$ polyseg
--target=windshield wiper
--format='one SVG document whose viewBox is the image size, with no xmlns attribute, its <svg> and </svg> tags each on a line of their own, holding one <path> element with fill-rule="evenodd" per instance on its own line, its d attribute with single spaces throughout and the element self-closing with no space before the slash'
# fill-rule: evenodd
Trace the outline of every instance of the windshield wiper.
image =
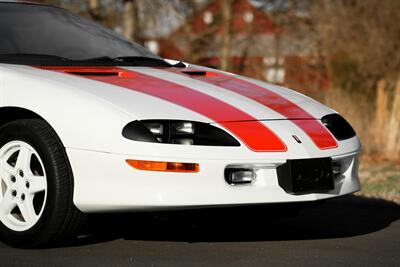
<svg viewBox="0 0 400 267">
<path fill-rule="evenodd" d="M 145 57 L 139 56 L 131 56 L 112 58 L 108 56 L 104 56 L 77 60 L 54 55 L 44 54 L 14 53 L 16 54 L 0 54 L 0 62 L 7 63 L 11 63 L 33 65 L 59 64 L 60 65 L 82 65 L 84 66 L 91 65 L 120 66 L 118 65 L 127 66 L 166 67 L 186 67 L 182 62 L 175 64 L 171 64 L 164 60 L 160 58 Z"/>
<path fill-rule="evenodd" d="M 146 57 L 140 56 L 124 56 L 126 57 L 121 57 L 113 58 L 114 62 L 128 63 L 129 65 L 136 66 L 160 67 L 185 67 L 185 65 L 181 62 L 176 63 L 178 64 L 171 64 L 161 58 Z"/>
<path fill-rule="evenodd" d="M 133 66 L 156 67 L 187 67 L 181 62 L 176 63 L 178 64 L 171 64 L 161 58 L 157 58 L 140 56 L 128 56 L 112 58 L 107 56 L 102 57 L 90 58 L 82 60 L 75 60 L 75 62 L 86 63 L 92 63 L 96 62 L 100 63 L 109 62 L 107 63 L 113 62 L 114 64 L 126 66 Z"/>
</svg>

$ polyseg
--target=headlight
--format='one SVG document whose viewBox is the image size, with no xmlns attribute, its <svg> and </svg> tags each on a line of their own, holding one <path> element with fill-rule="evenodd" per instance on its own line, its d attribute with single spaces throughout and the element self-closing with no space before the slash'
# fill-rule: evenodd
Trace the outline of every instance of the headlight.
<svg viewBox="0 0 400 267">
<path fill-rule="evenodd" d="M 219 128 L 206 123 L 186 121 L 164 120 L 145 120 L 143 121 L 135 121 L 128 124 L 123 128 L 122 135 L 126 138 L 132 140 L 144 142 L 161 143 L 187 145 L 221 146 L 240 146 L 240 143 L 236 139 L 226 132 Z"/>
<path fill-rule="evenodd" d="M 144 124 L 149 131 L 156 136 L 162 136 L 164 132 L 164 129 L 163 124 L 155 122 L 149 122 Z"/>
<path fill-rule="evenodd" d="M 172 134 L 177 135 L 183 135 L 190 134 L 194 134 L 195 126 L 193 122 L 178 122 L 176 123 L 172 123 L 171 126 L 171 130 Z"/>
<path fill-rule="evenodd" d="M 329 114 L 331 115 L 327 115 L 322 118 L 322 122 L 329 130 L 335 137 L 339 141 L 351 138 L 357 135 L 356 134 L 356 133 L 352 127 L 343 117 L 338 114 Z"/>
</svg>

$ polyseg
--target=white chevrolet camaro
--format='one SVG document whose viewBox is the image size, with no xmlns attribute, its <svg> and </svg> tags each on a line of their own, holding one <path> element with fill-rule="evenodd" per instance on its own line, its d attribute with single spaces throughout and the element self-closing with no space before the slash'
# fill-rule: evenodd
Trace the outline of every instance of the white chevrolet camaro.
<svg viewBox="0 0 400 267">
<path fill-rule="evenodd" d="M 360 142 L 351 126 L 336 112 L 310 98 L 288 89 L 256 80 L 217 70 L 159 58 L 140 46 L 125 39 L 114 32 L 79 17 L 59 8 L 42 5 L 0 1 L 0 239 L 11 245 L 21 247 L 36 247 L 58 241 L 75 234 L 85 219 L 85 214 L 104 212 L 151 211 L 188 208 L 316 201 L 352 193 L 360 189 L 357 171 Z"/>
</svg>

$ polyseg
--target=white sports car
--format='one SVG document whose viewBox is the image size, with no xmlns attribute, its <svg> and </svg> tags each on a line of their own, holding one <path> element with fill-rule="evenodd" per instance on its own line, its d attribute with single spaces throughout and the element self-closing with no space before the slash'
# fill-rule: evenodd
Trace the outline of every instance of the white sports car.
<svg viewBox="0 0 400 267">
<path fill-rule="evenodd" d="M 74 234 L 84 220 L 86 213 L 154 210 L 314 201 L 352 193 L 360 189 L 357 171 L 360 142 L 351 126 L 333 110 L 305 96 L 285 88 L 213 69 L 162 59 L 111 31 L 59 8 L 35 4 L 0 1 L 0 12 L 0 238 L 9 244 L 21 247 L 41 246 Z"/>
</svg>

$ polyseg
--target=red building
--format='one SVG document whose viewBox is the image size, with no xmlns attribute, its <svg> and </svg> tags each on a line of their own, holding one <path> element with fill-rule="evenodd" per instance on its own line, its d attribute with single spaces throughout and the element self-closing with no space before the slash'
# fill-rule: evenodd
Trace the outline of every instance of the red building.
<svg viewBox="0 0 400 267">
<path fill-rule="evenodd" d="M 231 25 L 232 37 L 230 65 L 233 72 L 269 81 L 274 83 L 283 84 L 303 90 L 315 90 L 327 88 L 327 79 L 321 72 L 316 60 L 307 55 L 307 44 L 302 41 L 289 40 L 274 24 L 265 12 L 256 8 L 249 0 L 235 0 L 232 7 L 233 15 Z M 190 16 L 185 23 L 166 39 L 147 40 L 145 43 L 148 48 L 165 58 L 182 59 L 188 62 L 217 68 L 220 64 L 220 47 L 222 36 L 220 1 L 216 0 L 211 2 Z"/>
</svg>

